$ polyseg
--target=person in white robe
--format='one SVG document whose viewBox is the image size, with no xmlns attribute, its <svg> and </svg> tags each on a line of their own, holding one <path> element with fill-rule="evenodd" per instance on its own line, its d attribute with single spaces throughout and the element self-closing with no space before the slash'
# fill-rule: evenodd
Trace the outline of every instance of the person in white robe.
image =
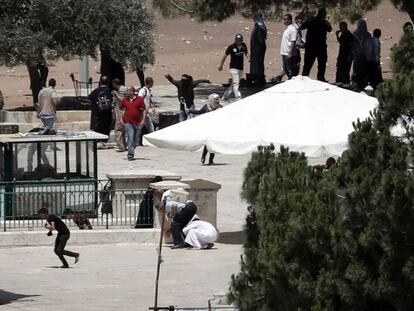
<svg viewBox="0 0 414 311">
<path fill-rule="evenodd" d="M 183 230 L 184 235 L 186 236 L 185 243 L 195 248 L 200 249 L 208 249 L 213 247 L 218 238 L 218 232 L 216 228 L 211 224 L 205 221 L 200 220 L 194 216 L 194 220 L 189 223 Z"/>
</svg>

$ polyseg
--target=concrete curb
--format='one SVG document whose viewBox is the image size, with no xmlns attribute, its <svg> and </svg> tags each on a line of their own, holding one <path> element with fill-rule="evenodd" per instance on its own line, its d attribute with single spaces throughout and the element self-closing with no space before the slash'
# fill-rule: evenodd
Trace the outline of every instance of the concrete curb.
<svg viewBox="0 0 414 311">
<path fill-rule="evenodd" d="M 107 230 L 92 230 L 72 231 L 69 244 L 74 245 L 97 244 L 109 244 L 128 243 L 132 244 L 151 243 L 158 243 L 160 231 L 159 229 L 123 229 L 115 230 L 109 229 Z M 46 236 L 47 231 L 17 231 L 13 232 L 0 232 L 0 248 L 30 246 L 43 246 L 53 244 L 56 233 L 55 231 L 52 237 Z"/>
</svg>

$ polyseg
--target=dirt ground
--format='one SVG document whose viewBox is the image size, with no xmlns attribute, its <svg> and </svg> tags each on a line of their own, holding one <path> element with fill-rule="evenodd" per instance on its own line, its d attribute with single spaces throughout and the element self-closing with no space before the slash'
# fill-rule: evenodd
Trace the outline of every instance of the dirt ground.
<svg viewBox="0 0 414 311">
<path fill-rule="evenodd" d="M 174 77 L 178 77 L 183 73 L 191 74 L 196 78 L 207 78 L 216 83 L 223 83 L 227 81 L 228 74 L 226 70 L 218 72 L 217 67 L 227 45 L 232 43 L 235 33 L 243 33 L 248 46 L 253 23 L 249 20 L 236 16 L 221 23 L 212 22 L 200 23 L 194 22 L 190 18 L 168 19 L 157 18 L 158 27 L 156 37 L 156 64 L 147 67 L 146 74 L 154 77 L 156 84 L 168 84 L 167 80 L 163 77 L 165 73 L 169 73 Z M 402 33 L 402 24 L 409 19 L 407 14 L 397 11 L 387 0 L 378 9 L 367 14 L 367 21 L 370 32 L 377 27 L 382 29 L 382 65 L 385 79 L 390 77 L 389 59 L 390 49 L 399 39 Z M 13 68 L 0 67 L 0 87 L 5 97 L 6 104 L 5 108 L 12 108 L 24 105 L 31 105 L 28 74 L 24 65 Z M 284 28 L 283 23 L 267 22 L 268 31 L 267 50 L 265 63 L 267 79 L 272 77 L 281 69 L 281 58 L 279 54 L 281 35 Z M 49 77 L 57 78 L 58 88 L 65 89 L 73 88 L 69 74 L 74 73 L 79 79 L 80 65 L 79 59 L 70 61 L 58 61 L 50 69 Z M 334 31 L 328 35 L 328 64 L 326 78 L 332 82 L 335 78 L 335 65 L 338 48 L 335 36 L 337 25 L 333 25 Z M 98 78 L 99 61 L 90 60 L 90 75 L 96 82 Z M 127 74 L 126 80 L 128 85 L 138 85 L 138 80 L 134 72 Z M 310 76 L 315 77 L 316 66 L 314 66 Z M 355 26 L 351 25 L 349 30 L 353 31 Z"/>
</svg>

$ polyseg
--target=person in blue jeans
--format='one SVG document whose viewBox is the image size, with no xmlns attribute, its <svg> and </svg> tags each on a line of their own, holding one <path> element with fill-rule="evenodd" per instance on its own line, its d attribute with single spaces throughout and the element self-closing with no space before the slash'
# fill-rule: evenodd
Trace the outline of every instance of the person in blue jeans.
<svg viewBox="0 0 414 311">
<path fill-rule="evenodd" d="M 59 99 L 55 90 L 56 83 L 55 79 L 51 78 L 48 83 L 48 87 L 42 89 L 39 93 L 38 97 L 39 103 L 38 101 L 39 109 L 39 116 L 43 124 L 44 131 L 47 132 L 53 128 L 55 122 L 56 116 L 56 108 L 59 103 Z"/>
<path fill-rule="evenodd" d="M 136 146 L 137 146 L 141 129 L 144 125 L 146 117 L 146 109 L 144 101 L 141 97 L 136 95 L 135 88 L 131 85 L 127 90 L 127 96 L 121 101 L 120 105 L 120 109 L 124 109 L 123 121 L 124 123 L 125 132 L 127 136 L 128 154 L 128 160 L 133 160 Z"/>
</svg>

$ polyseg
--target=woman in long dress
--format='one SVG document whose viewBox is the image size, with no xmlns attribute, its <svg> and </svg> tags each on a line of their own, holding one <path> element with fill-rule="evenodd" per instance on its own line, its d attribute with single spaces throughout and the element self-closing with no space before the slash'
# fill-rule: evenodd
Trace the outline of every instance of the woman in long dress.
<svg viewBox="0 0 414 311">
<path fill-rule="evenodd" d="M 371 37 L 371 35 L 368 31 L 366 20 L 360 19 L 357 24 L 357 27 L 353 34 L 352 48 L 353 56 L 353 65 L 352 82 L 354 83 L 358 90 L 362 91 L 368 83 L 368 77 L 366 67 L 367 60 L 366 59 L 365 47 L 367 42 Z"/>
</svg>

